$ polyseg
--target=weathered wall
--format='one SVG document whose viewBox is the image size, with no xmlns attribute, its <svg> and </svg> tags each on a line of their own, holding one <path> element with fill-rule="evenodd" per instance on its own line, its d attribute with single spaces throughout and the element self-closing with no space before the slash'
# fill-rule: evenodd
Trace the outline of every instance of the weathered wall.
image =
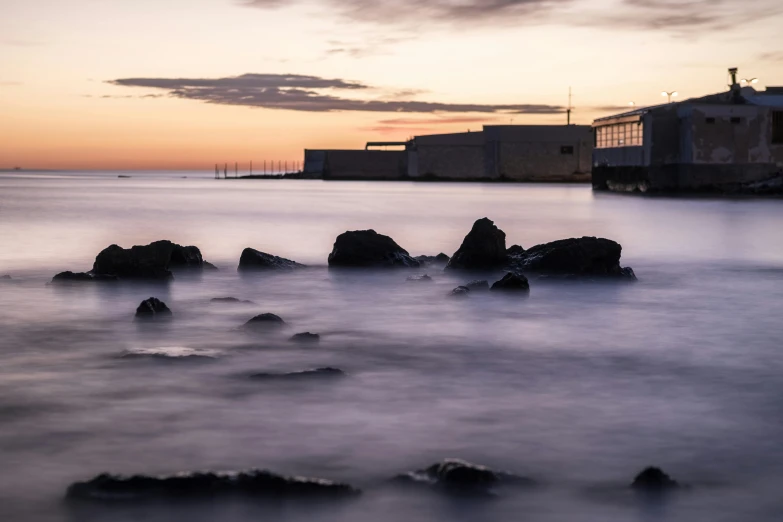
<svg viewBox="0 0 783 522">
<path fill-rule="evenodd" d="M 751 105 L 729 105 L 727 106 L 693 106 L 686 122 L 692 135 L 689 151 L 694 164 L 730 164 L 769 163 L 774 162 L 771 150 L 770 137 L 770 109 Z"/>
<path fill-rule="evenodd" d="M 324 168 L 324 179 L 371 179 L 378 180 L 403 178 L 407 176 L 407 151 L 351 150 L 327 150 Z"/>
<path fill-rule="evenodd" d="M 646 165 L 645 158 L 645 151 L 643 146 L 629 146 L 628 147 L 596 148 L 593 152 L 593 157 L 594 165 L 619 166 L 642 166 Z"/>
<path fill-rule="evenodd" d="M 651 118 L 645 121 L 645 132 L 650 135 L 650 140 L 645 142 L 645 146 L 650 146 L 650 165 L 657 166 L 681 163 L 681 157 L 680 153 L 682 137 L 681 136 L 680 120 L 675 103 L 651 112 Z M 646 121 L 650 122 L 649 127 Z"/>
<path fill-rule="evenodd" d="M 414 145 L 416 152 L 417 164 L 409 166 L 409 174 L 413 176 L 417 175 L 424 178 L 463 179 L 477 179 L 486 177 L 484 169 L 484 136 L 482 132 L 459 133 L 438 135 L 421 136 L 414 138 Z"/>
</svg>

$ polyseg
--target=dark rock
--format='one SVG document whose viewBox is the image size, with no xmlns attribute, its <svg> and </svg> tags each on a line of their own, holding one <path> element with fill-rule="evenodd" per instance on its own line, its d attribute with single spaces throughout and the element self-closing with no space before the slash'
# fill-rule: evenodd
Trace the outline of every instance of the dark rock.
<svg viewBox="0 0 783 522">
<path fill-rule="evenodd" d="M 238 270 L 242 271 L 263 270 L 291 270 L 299 268 L 304 268 L 305 266 L 294 261 L 258 251 L 251 248 L 247 248 L 242 251 L 239 263 Z"/>
<path fill-rule="evenodd" d="M 660 469 L 656 467 L 648 467 L 638 474 L 633 481 L 630 487 L 637 490 L 659 492 L 679 488 L 680 484 Z"/>
<path fill-rule="evenodd" d="M 488 281 L 484 280 L 475 280 L 463 285 L 471 291 L 486 291 L 490 289 Z"/>
<path fill-rule="evenodd" d="M 335 241 L 333 249 L 328 258 L 329 267 L 371 267 L 380 268 L 403 267 L 420 267 L 419 261 L 411 257 L 406 250 L 401 247 L 390 237 L 376 233 L 373 229 L 362 231 L 350 231 L 339 235 Z"/>
<path fill-rule="evenodd" d="M 512 246 L 508 248 L 506 252 L 508 256 L 513 257 L 517 257 L 523 255 L 525 252 L 524 248 L 519 245 L 512 245 Z"/>
<path fill-rule="evenodd" d="M 217 266 L 213 265 L 213 264 L 206 261 L 203 261 L 203 266 L 202 264 L 203 269 L 213 270 L 217 271 L 218 270 Z"/>
<path fill-rule="evenodd" d="M 465 286 L 458 286 L 451 291 L 450 295 L 458 297 L 467 297 L 470 292 L 469 288 Z"/>
<path fill-rule="evenodd" d="M 136 317 L 141 318 L 147 318 L 168 317 L 172 316 L 172 312 L 165 303 L 154 297 L 150 297 L 139 305 L 136 310 Z"/>
<path fill-rule="evenodd" d="M 451 257 L 443 253 L 441 253 L 436 256 L 430 256 L 424 255 L 418 256 L 414 258 L 420 262 L 421 266 L 440 265 L 444 265 L 448 263 Z"/>
<path fill-rule="evenodd" d="M 247 328 L 259 330 L 280 328 L 286 324 L 284 320 L 275 314 L 269 313 L 265 313 L 256 316 L 247 321 L 244 326 Z"/>
<path fill-rule="evenodd" d="M 535 481 L 504 472 L 494 471 L 484 466 L 478 465 L 459 459 L 448 459 L 424 469 L 402 475 L 395 478 L 397 483 L 422 484 L 436 487 L 450 492 L 465 493 L 487 493 L 493 488 L 502 484 L 532 485 Z"/>
<path fill-rule="evenodd" d="M 477 220 L 457 251 L 451 258 L 446 269 L 461 269 L 482 270 L 499 268 L 505 265 L 508 259 L 505 243 L 505 233 L 496 227 L 493 222 L 487 218 Z"/>
<path fill-rule="evenodd" d="M 209 301 L 213 303 L 230 304 L 246 304 L 251 305 L 256 303 L 248 300 L 241 300 L 237 298 L 231 297 L 223 297 L 221 298 L 213 298 Z"/>
<path fill-rule="evenodd" d="M 200 250 L 194 246 L 188 246 L 184 247 L 165 240 L 156 242 L 143 246 L 134 246 L 129 249 L 124 249 L 116 245 L 111 245 L 98 254 L 91 273 L 113 275 L 123 279 L 141 279 L 166 280 L 172 277 L 171 270 L 184 269 L 203 269 L 205 265 Z"/>
<path fill-rule="evenodd" d="M 66 271 L 58 274 L 53 277 L 52 282 L 56 284 L 69 283 L 94 282 L 109 282 L 118 280 L 117 276 L 101 274 L 96 274 L 89 272 L 79 272 L 75 273 L 70 271 Z"/>
<path fill-rule="evenodd" d="M 323 367 L 314 369 L 285 373 L 268 373 L 264 372 L 251 375 L 250 377 L 254 379 L 277 380 L 291 380 L 313 378 L 323 378 L 342 377 L 346 376 L 345 372 L 337 368 L 329 367 Z"/>
<path fill-rule="evenodd" d="M 414 282 L 433 282 L 432 278 L 429 275 L 425 274 L 423 275 L 411 276 L 407 277 L 407 281 Z"/>
<path fill-rule="evenodd" d="M 289 340 L 293 342 L 306 343 L 318 343 L 320 340 L 320 335 L 308 332 L 301 332 L 303 333 L 298 333 L 292 336 Z"/>
<path fill-rule="evenodd" d="M 617 243 L 607 239 L 591 237 L 584 237 L 560 240 L 532 247 L 522 256 L 512 262 L 512 267 L 518 270 L 552 275 L 584 277 L 589 276 L 612 277 L 635 279 L 632 269 L 625 269 L 620 266 L 621 246 Z"/>
<path fill-rule="evenodd" d="M 12 279 L 10 275 L 2 275 L 4 276 L 0 276 L 0 279 L 5 280 L 10 280 Z"/>
<path fill-rule="evenodd" d="M 164 476 L 133 475 L 129 476 L 102 474 L 89 481 L 73 483 L 67 490 L 66 499 L 73 500 L 128 501 L 154 499 L 202 498 L 224 495 L 245 495 L 255 498 L 308 498 L 312 497 L 335 498 L 344 498 L 358 495 L 360 491 L 347 484 L 318 479 L 283 476 L 264 470 L 248 470 L 237 472 L 197 472 Z"/>
<path fill-rule="evenodd" d="M 508 273 L 502 278 L 493 284 L 491 288 L 492 291 L 518 292 L 527 294 L 530 290 L 529 283 L 526 277 L 520 274 Z"/>
</svg>

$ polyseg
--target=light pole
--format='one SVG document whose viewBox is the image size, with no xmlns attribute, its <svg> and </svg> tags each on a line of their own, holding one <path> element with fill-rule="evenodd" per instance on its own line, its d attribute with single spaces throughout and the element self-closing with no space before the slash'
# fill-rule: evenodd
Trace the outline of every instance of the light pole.
<svg viewBox="0 0 783 522">
<path fill-rule="evenodd" d="M 668 103 L 672 103 L 672 97 L 674 97 L 678 96 L 678 92 L 676 91 L 662 91 L 661 94 L 663 96 L 667 96 L 668 98 Z"/>
<path fill-rule="evenodd" d="M 759 82 L 758 78 L 753 77 L 755 78 L 745 79 L 741 79 L 740 82 L 742 84 L 749 85 L 754 84 Z"/>
</svg>

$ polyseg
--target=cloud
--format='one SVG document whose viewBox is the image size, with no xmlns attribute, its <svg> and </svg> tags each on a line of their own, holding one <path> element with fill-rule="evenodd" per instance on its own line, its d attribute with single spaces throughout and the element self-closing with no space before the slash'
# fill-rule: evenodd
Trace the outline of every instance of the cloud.
<svg viewBox="0 0 783 522">
<path fill-rule="evenodd" d="M 487 26 L 513 26 L 548 23 L 575 26 L 597 26 L 618 29 L 658 30 L 679 33 L 686 31 L 703 32 L 722 30 L 760 20 L 783 12 L 783 3 L 778 0 L 613 0 L 596 10 L 590 0 L 398 0 L 394 2 L 383 2 L 375 0 L 310 0 L 316 2 L 323 10 L 351 20 L 379 25 L 424 29 L 458 25 L 468 28 Z M 277 9 L 299 4 L 306 0 L 247 0 L 241 5 L 263 9 Z M 338 47 L 333 51 L 362 54 L 360 49 Z"/>
<path fill-rule="evenodd" d="M 780 51 L 765 52 L 759 55 L 758 59 L 762 61 L 766 61 L 778 63 L 783 63 L 783 50 Z"/>
<path fill-rule="evenodd" d="M 23 84 L 21 82 L 13 81 L 0 81 L 0 86 L 5 87 L 15 86 L 19 86 Z"/>
<path fill-rule="evenodd" d="M 215 104 L 314 112 L 334 112 L 339 111 L 417 113 L 477 113 L 552 114 L 564 112 L 561 106 L 538 104 L 488 104 L 431 102 L 406 99 L 358 98 L 347 93 L 362 92 L 371 93 L 379 89 L 358 82 L 339 79 L 329 79 L 313 76 L 282 74 L 246 74 L 241 76 L 211 79 L 199 78 L 194 79 L 144 78 L 130 78 L 113 80 L 107 83 L 119 86 L 148 88 L 165 90 L 170 97 L 200 101 Z"/>
<path fill-rule="evenodd" d="M 396 125 L 445 125 L 467 123 L 490 123 L 498 120 L 496 118 L 478 117 L 438 117 L 436 118 L 402 118 L 386 119 L 378 121 L 378 124 L 387 126 Z"/>
</svg>

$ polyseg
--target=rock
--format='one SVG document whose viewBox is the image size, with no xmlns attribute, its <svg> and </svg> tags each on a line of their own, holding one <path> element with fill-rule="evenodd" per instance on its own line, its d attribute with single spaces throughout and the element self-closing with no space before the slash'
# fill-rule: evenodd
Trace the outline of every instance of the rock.
<svg viewBox="0 0 783 522">
<path fill-rule="evenodd" d="M 404 267 L 420 267 L 419 261 L 411 257 L 406 250 L 401 247 L 390 237 L 376 233 L 373 229 L 362 231 L 350 231 L 339 235 L 335 241 L 333 249 L 328 258 L 329 267 L 366 267 L 381 268 Z"/>
<path fill-rule="evenodd" d="M 488 281 L 484 280 L 474 280 L 463 286 L 467 288 L 471 291 L 486 291 L 490 289 Z"/>
<path fill-rule="evenodd" d="M 459 459 L 445 459 L 444 461 L 433 465 L 425 469 L 401 475 L 395 478 L 397 483 L 422 484 L 437 487 L 449 492 L 466 493 L 488 493 L 491 489 L 504 483 L 532 485 L 535 481 L 504 472 L 494 471 L 484 466 L 478 465 Z"/>
<path fill-rule="evenodd" d="M 233 472 L 196 472 L 159 476 L 137 475 L 129 476 L 102 474 L 86 482 L 78 482 L 71 485 L 66 492 L 66 498 L 70 500 L 130 501 L 153 499 L 204 498 L 226 495 L 244 495 L 255 498 L 303 498 L 318 497 L 339 499 L 358 495 L 361 491 L 347 484 L 320 479 L 279 475 L 269 471 L 252 469 L 247 471 Z"/>
<path fill-rule="evenodd" d="M 506 252 L 508 256 L 513 257 L 517 257 L 523 255 L 525 252 L 524 248 L 519 245 L 512 245 L 512 246 L 508 248 Z"/>
<path fill-rule="evenodd" d="M 291 270 L 301 268 L 305 268 L 305 266 L 294 261 L 258 251 L 251 248 L 245 248 L 242 253 L 240 259 L 238 269 L 240 271 L 269 270 Z"/>
<path fill-rule="evenodd" d="M 406 281 L 413 282 L 433 282 L 432 278 L 429 275 L 425 274 L 423 275 L 411 276 L 407 277 Z"/>
<path fill-rule="evenodd" d="M 301 332 L 303 333 L 298 333 L 292 336 L 289 340 L 293 342 L 306 343 L 318 343 L 320 340 L 320 335 L 308 332 Z"/>
<path fill-rule="evenodd" d="M 5 280 L 10 280 L 12 279 L 10 275 L 2 275 L 4 276 L 0 276 L 0 279 Z"/>
<path fill-rule="evenodd" d="M 420 262 L 421 266 L 440 265 L 444 265 L 448 263 L 450 259 L 450 257 L 444 253 L 440 253 L 436 256 L 430 256 L 424 255 L 418 256 L 414 258 Z"/>
<path fill-rule="evenodd" d="M 621 247 L 618 243 L 607 239 L 591 237 L 583 237 L 560 240 L 532 247 L 522 256 L 512 262 L 512 268 L 525 272 L 532 272 L 551 275 L 583 277 L 588 276 L 613 277 L 635 279 L 633 270 L 620 267 Z"/>
<path fill-rule="evenodd" d="M 206 265 L 198 248 L 194 246 L 188 246 L 184 247 L 165 240 L 156 242 L 143 246 L 134 246 L 129 249 L 124 249 L 116 245 L 111 245 L 98 254 L 93 266 L 92 273 L 117 276 L 121 279 L 141 279 L 164 280 L 172 278 L 172 269 L 204 269 Z"/>
<path fill-rule="evenodd" d="M 252 318 L 244 324 L 245 328 L 256 329 L 254 330 L 273 329 L 282 327 L 286 324 L 283 319 L 276 315 L 271 313 L 263 313 Z"/>
<path fill-rule="evenodd" d="M 256 303 L 248 300 L 241 300 L 237 298 L 231 297 L 223 297 L 221 298 L 213 298 L 209 301 L 213 303 L 228 304 L 245 304 L 252 305 Z"/>
<path fill-rule="evenodd" d="M 304 378 L 333 377 L 342 377 L 346 376 L 345 372 L 337 368 L 329 367 L 322 367 L 309 370 L 285 373 L 257 373 L 249 376 L 254 379 L 281 380 L 292 380 Z"/>
<path fill-rule="evenodd" d="M 70 271 L 66 271 L 55 275 L 51 282 L 55 284 L 91 282 L 109 282 L 118 280 L 117 276 L 101 274 L 94 274 L 90 272 L 79 272 L 75 273 Z"/>
<path fill-rule="evenodd" d="M 646 491 L 659 492 L 679 488 L 680 484 L 660 469 L 656 467 L 647 467 L 635 477 L 630 487 L 637 490 Z"/>
<path fill-rule="evenodd" d="M 491 288 L 492 291 L 517 292 L 528 294 L 530 290 L 529 283 L 526 277 L 520 274 L 516 274 L 510 272 L 498 281 L 493 284 Z"/>
<path fill-rule="evenodd" d="M 483 218 L 476 221 L 460 247 L 447 264 L 446 269 L 461 269 L 480 270 L 495 269 L 506 265 L 508 258 L 505 243 L 505 233 L 496 227 L 493 222 L 487 218 Z"/>
<path fill-rule="evenodd" d="M 469 288 L 465 286 L 458 286 L 452 290 L 450 294 L 451 296 L 462 297 L 467 297 L 470 292 Z"/>
<path fill-rule="evenodd" d="M 165 303 L 154 297 L 150 297 L 139 305 L 136 310 L 136 318 L 147 318 L 168 317 L 172 316 L 172 312 Z"/>
</svg>

